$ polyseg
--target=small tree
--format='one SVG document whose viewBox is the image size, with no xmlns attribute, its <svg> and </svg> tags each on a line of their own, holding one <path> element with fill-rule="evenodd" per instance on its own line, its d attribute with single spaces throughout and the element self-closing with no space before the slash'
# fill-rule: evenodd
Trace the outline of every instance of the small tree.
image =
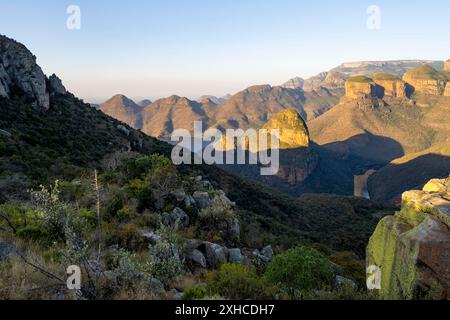
<svg viewBox="0 0 450 320">
<path fill-rule="evenodd" d="M 275 257 L 273 261 L 267 267 L 265 276 L 269 282 L 279 287 L 283 291 L 288 293 L 291 297 L 295 298 L 313 290 L 319 290 L 331 285 L 334 278 L 334 273 L 330 263 L 321 253 L 314 249 L 309 247 L 297 247 Z"/>
</svg>

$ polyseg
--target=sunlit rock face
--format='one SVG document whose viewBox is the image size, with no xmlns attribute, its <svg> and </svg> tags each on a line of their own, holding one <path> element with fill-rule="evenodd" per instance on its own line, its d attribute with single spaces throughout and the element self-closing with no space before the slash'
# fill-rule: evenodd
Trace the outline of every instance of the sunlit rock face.
<svg viewBox="0 0 450 320">
<path fill-rule="evenodd" d="M 373 98 L 377 94 L 375 82 L 372 79 L 365 76 L 355 76 L 348 79 L 345 84 L 345 88 L 346 92 L 344 98 L 348 100 L 357 99 L 363 97 L 372 96 Z"/>
<path fill-rule="evenodd" d="M 444 73 L 438 71 L 432 67 L 428 65 L 424 65 L 417 68 L 411 70 L 405 73 L 402 79 L 411 86 L 414 92 L 430 95 L 440 96 L 444 94 L 445 88 L 448 80 Z"/>
<path fill-rule="evenodd" d="M 402 197 L 402 210 L 395 215 L 386 217 L 381 220 L 370 240 L 367 250 L 367 266 L 378 266 L 381 271 L 381 285 L 380 296 L 384 299 L 413 299 L 422 298 L 449 299 L 450 278 L 450 177 L 446 179 L 433 179 L 421 190 L 406 191 Z"/>
<path fill-rule="evenodd" d="M 378 73 L 373 76 L 374 81 L 377 86 L 377 96 L 381 97 L 388 96 L 396 98 L 402 98 L 406 97 L 406 83 L 399 78 L 393 75 L 386 73 Z"/>
</svg>

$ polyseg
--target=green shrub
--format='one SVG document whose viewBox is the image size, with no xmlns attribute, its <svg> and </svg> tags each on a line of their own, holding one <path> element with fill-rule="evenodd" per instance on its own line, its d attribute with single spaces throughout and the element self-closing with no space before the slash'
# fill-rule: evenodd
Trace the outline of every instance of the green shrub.
<svg viewBox="0 0 450 320">
<path fill-rule="evenodd" d="M 183 300 L 198 300 L 202 299 L 207 296 L 207 292 L 205 288 L 203 287 L 193 286 L 195 287 L 189 287 L 185 289 L 183 296 Z"/>
<path fill-rule="evenodd" d="M 364 261 L 361 261 L 355 253 L 347 251 L 343 252 L 339 252 L 330 256 L 330 260 L 334 263 L 338 265 L 342 270 L 344 275 L 351 278 L 357 282 L 360 286 L 364 286 L 366 279 L 366 274 L 365 265 Z"/>
<path fill-rule="evenodd" d="M 269 282 L 277 286 L 294 298 L 299 294 L 303 294 L 313 290 L 319 290 L 331 285 L 334 278 L 334 273 L 330 263 L 321 253 L 314 249 L 309 247 L 297 247 L 275 257 L 273 261 L 267 266 L 265 276 Z"/>
<path fill-rule="evenodd" d="M 25 240 L 32 241 L 44 244 L 51 244 L 53 239 L 52 235 L 47 230 L 44 225 L 35 224 L 33 225 L 28 225 L 17 230 L 17 236 Z"/>
<path fill-rule="evenodd" d="M 219 295 L 229 299 L 243 300 L 246 299 L 268 299 L 272 297 L 271 290 L 265 283 L 261 277 L 259 279 L 254 268 L 249 268 L 240 264 L 230 264 L 228 263 L 221 266 L 220 270 L 209 273 L 206 278 L 208 292 L 212 295 Z"/>
</svg>

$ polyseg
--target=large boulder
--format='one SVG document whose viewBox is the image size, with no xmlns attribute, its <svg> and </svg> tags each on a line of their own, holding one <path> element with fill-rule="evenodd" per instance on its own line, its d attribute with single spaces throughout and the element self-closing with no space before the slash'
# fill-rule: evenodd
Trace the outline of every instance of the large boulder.
<svg viewBox="0 0 450 320">
<path fill-rule="evenodd" d="M 203 245 L 204 250 L 207 262 L 210 267 L 215 268 L 220 267 L 222 264 L 227 262 L 228 253 L 228 249 L 224 247 L 214 243 L 208 242 L 204 242 Z"/>
<path fill-rule="evenodd" d="M 211 201 L 210 196 L 207 192 L 195 191 L 192 197 L 195 201 L 196 204 L 198 209 L 201 210 L 206 208 L 209 207 Z"/>
<path fill-rule="evenodd" d="M 245 258 L 242 254 L 240 249 L 239 248 L 235 248 L 233 249 L 229 249 L 229 253 L 228 260 L 230 263 L 241 263 L 243 262 Z"/>
<path fill-rule="evenodd" d="M 450 286 L 450 203 L 447 191 L 450 184 L 450 179 L 444 179 L 440 181 L 434 180 L 428 184 L 425 190 L 418 190 L 405 192 L 402 197 L 402 210 L 393 216 L 388 216 L 381 220 L 370 240 L 367 250 L 367 266 L 377 266 L 381 271 L 381 283 L 380 296 L 385 299 L 412 299 L 424 297 L 438 299 L 448 299 Z"/>
<path fill-rule="evenodd" d="M 171 213 L 165 213 L 163 216 L 163 221 L 165 225 L 173 226 L 177 223 L 184 227 L 188 227 L 190 222 L 189 216 L 180 208 L 176 207 Z"/>
<path fill-rule="evenodd" d="M 207 262 L 205 257 L 202 252 L 196 249 L 193 250 L 187 254 L 187 261 L 189 262 L 194 266 L 203 268 L 207 268 Z"/>
</svg>

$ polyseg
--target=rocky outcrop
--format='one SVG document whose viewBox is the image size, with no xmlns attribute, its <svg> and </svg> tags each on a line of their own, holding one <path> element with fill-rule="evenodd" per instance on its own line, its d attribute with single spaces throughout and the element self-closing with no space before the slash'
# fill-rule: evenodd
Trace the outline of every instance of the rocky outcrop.
<svg viewBox="0 0 450 320">
<path fill-rule="evenodd" d="M 444 92 L 444 96 L 449 97 L 450 97 L 450 81 L 448 82 L 447 82 Z"/>
<path fill-rule="evenodd" d="M 372 79 L 365 76 L 355 76 L 348 79 L 345 84 L 345 88 L 346 92 L 345 97 L 347 99 L 356 99 L 369 96 L 375 97 L 377 93 L 376 86 L 375 82 Z"/>
<path fill-rule="evenodd" d="M 305 147 L 309 147 L 310 140 L 309 135 L 308 129 L 304 121 L 296 110 L 291 108 L 289 108 L 280 112 L 272 117 L 262 128 L 269 131 L 272 130 L 279 130 L 279 141 L 280 149 L 292 149 Z"/>
<path fill-rule="evenodd" d="M 309 92 L 316 90 L 317 90 L 321 87 L 322 83 L 326 80 L 328 73 L 329 72 L 322 72 L 317 75 L 307 79 L 304 83 L 303 88 L 304 91 Z"/>
<path fill-rule="evenodd" d="M 406 82 L 411 86 L 411 90 L 414 92 L 430 95 L 438 96 L 443 95 L 446 86 L 447 80 L 446 76 L 429 65 L 424 65 L 417 68 L 413 69 L 409 71 L 404 74 L 403 79 Z"/>
<path fill-rule="evenodd" d="M 444 64 L 443 71 L 446 72 L 450 72 L 450 59 L 444 62 Z"/>
<path fill-rule="evenodd" d="M 18 91 L 38 106 L 48 109 L 50 105 L 50 100 L 46 85 L 47 81 L 46 77 L 41 69 L 36 63 L 36 57 L 23 45 L 15 41 L 4 36 L 0 36 L 0 95 L 9 98 L 11 94 Z"/>
<path fill-rule="evenodd" d="M 346 81 L 348 78 L 348 76 L 342 73 L 335 71 L 329 71 L 325 79 L 320 85 L 322 87 L 329 89 L 337 89 L 344 88 L 345 86 Z"/>
<path fill-rule="evenodd" d="M 283 88 L 294 89 L 303 89 L 303 88 L 305 81 L 303 78 L 299 77 L 294 77 L 296 78 L 291 79 L 282 85 Z"/>
<path fill-rule="evenodd" d="M 52 94 L 63 95 L 67 93 L 67 91 L 63 84 L 62 83 L 61 79 L 54 74 L 49 77 L 48 85 L 49 83 L 49 92 Z"/>
<path fill-rule="evenodd" d="M 386 73 L 378 73 L 373 76 L 374 81 L 377 86 L 377 96 L 380 97 L 388 96 L 396 98 L 402 98 L 406 97 L 406 83 L 402 80 L 396 76 Z"/>
<path fill-rule="evenodd" d="M 402 197 L 402 210 L 395 215 L 386 217 L 381 220 L 370 240 L 367 250 L 367 266 L 377 266 L 381 272 L 381 288 L 379 292 L 380 296 L 385 299 L 409 299 L 422 298 L 449 299 L 450 279 L 450 178 L 430 181 L 423 189 L 405 192 Z"/>
</svg>

